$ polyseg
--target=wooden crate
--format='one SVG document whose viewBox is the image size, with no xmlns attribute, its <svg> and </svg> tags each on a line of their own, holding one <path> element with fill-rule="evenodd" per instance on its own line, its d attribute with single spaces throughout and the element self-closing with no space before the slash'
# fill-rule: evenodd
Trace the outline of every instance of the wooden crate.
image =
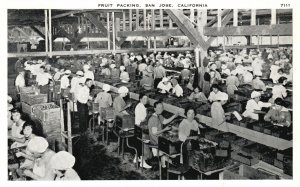
<svg viewBox="0 0 300 187">
<path fill-rule="evenodd" d="M 60 120 L 60 107 L 56 105 L 53 103 L 43 103 L 45 104 L 41 104 L 35 107 L 34 106 L 33 112 L 34 116 L 38 119 L 44 122 L 45 121 Z"/>
<path fill-rule="evenodd" d="M 31 94 L 21 94 L 21 101 L 26 103 L 30 105 L 32 105 L 46 103 L 48 102 L 48 95 L 46 94 L 37 94 L 39 95 Z"/>
<path fill-rule="evenodd" d="M 276 175 L 272 175 L 263 171 L 255 169 L 251 167 L 245 165 L 241 165 L 237 167 L 237 166 L 232 167 L 225 170 L 224 169 L 223 175 L 223 179 L 227 180 L 242 179 L 252 179 L 256 180 L 269 179 L 278 179 L 280 178 Z"/>
<path fill-rule="evenodd" d="M 24 87 L 20 88 L 20 92 L 23 93 L 36 93 L 34 92 L 40 93 L 40 89 L 31 87 L 32 86 L 27 86 L 29 87 Z"/>
<path fill-rule="evenodd" d="M 40 105 L 44 105 L 42 104 L 30 105 L 26 103 L 22 102 L 21 101 L 22 110 L 23 112 L 31 116 L 35 115 L 34 114 L 34 112 L 35 108 L 39 106 Z"/>
<path fill-rule="evenodd" d="M 256 158 L 251 157 L 253 156 L 244 155 L 238 152 L 235 152 L 235 151 L 231 153 L 231 157 L 232 159 L 240 162 L 241 163 L 248 165 L 250 165 L 250 166 L 258 163 L 260 161 Z"/>
</svg>

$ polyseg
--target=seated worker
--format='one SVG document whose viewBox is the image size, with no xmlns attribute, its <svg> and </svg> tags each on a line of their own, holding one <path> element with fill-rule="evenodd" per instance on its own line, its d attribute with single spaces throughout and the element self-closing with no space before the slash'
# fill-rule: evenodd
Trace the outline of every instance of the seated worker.
<svg viewBox="0 0 300 187">
<path fill-rule="evenodd" d="M 129 91 L 127 87 L 123 86 L 122 86 L 118 89 L 118 94 L 119 94 L 115 99 L 114 98 L 113 105 L 115 116 L 119 115 L 120 116 L 125 115 L 129 115 L 129 114 L 126 110 L 129 106 L 130 108 L 130 104 L 126 105 L 126 101 L 125 103 L 124 98 L 125 97 L 127 96 Z"/>
<path fill-rule="evenodd" d="M 226 115 L 222 106 L 223 105 L 227 102 L 228 98 L 228 94 L 222 92 L 216 96 L 216 100 L 212 103 L 211 108 L 212 125 L 217 127 L 221 125 L 225 125 Z M 228 131 L 228 129 L 223 129 L 223 131 Z"/>
<path fill-rule="evenodd" d="M 24 170 L 24 175 L 33 179 L 34 180 L 54 180 L 54 174 L 50 164 L 50 161 L 55 152 L 49 149 L 47 140 L 45 138 L 36 136 L 30 140 L 27 146 L 27 150 L 31 153 L 28 155 L 23 153 L 17 156 L 22 156 L 28 159 L 33 161 L 33 168 Z"/>
<path fill-rule="evenodd" d="M 144 71 L 143 76 L 143 77 L 140 82 L 140 86 L 146 90 L 150 90 L 153 89 L 154 84 L 154 80 L 152 76 L 150 76 L 152 75 L 146 72 L 148 71 Z"/>
<path fill-rule="evenodd" d="M 184 69 L 182 70 L 180 75 L 182 80 L 184 84 L 187 84 L 189 80 L 192 75 L 191 71 L 187 68 L 189 68 L 189 66 L 187 63 L 185 66 L 184 64 Z"/>
<path fill-rule="evenodd" d="M 177 80 L 173 78 L 174 79 L 170 79 L 172 80 L 170 81 L 173 87 L 172 90 L 172 94 L 173 94 L 177 97 L 182 97 L 183 95 L 183 90 L 180 85 L 179 85 Z"/>
<path fill-rule="evenodd" d="M 270 107 L 271 105 L 271 103 L 265 103 L 260 101 L 261 93 L 256 91 L 253 91 L 251 94 L 251 99 L 247 102 L 246 107 L 246 109 L 242 115 L 245 117 L 248 117 L 253 119 L 258 120 L 259 118 L 258 112 L 261 111 L 262 107 Z"/>
<path fill-rule="evenodd" d="M 148 113 L 147 110 L 148 109 L 144 106 L 148 103 L 148 98 L 146 95 L 142 94 L 140 94 L 139 97 L 139 101 L 140 101 L 135 108 L 135 124 L 136 126 L 140 126 L 142 122 L 146 122 Z M 141 163 L 140 162 L 140 167 L 142 167 L 142 166 L 147 169 L 149 169 L 153 167 L 149 165 L 148 165 L 146 161 L 151 158 L 151 152 L 147 144 L 144 144 L 144 155 L 143 159 L 142 156 L 138 159 L 136 158 L 139 156 L 135 155 L 134 162 L 135 164 L 137 161 L 141 162 L 141 160 L 143 160 L 143 164 Z M 141 155 L 142 155 L 142 147 L 141 143 L 137 140 L 136 139 L 137 144 L 136 146 L 138 151 L 138 155 Z M 144 135 L 147 136 L 149 135 Z M 148 136 L 147 138 L 149 138 Z"/>
<path fill-rule="evenodd" d="M 290 126 L 292 121 L 291 120 L 291 115 L 289 111 L 284 107 L 285 104 L 282 98 L 276 98 L 274 102 L 275 106 L 271 108 L 268 112 L 264 117 L 265 122 L 266 121 L 269 121 L 273 123 L 275 125 L 285 126 L 289 127 Z"/>
<path fill-rule="evenodd" d="M 253 89 L 259 90 L 266 91 L 266 87 L 265 83 L 261 80 L 261 75 L 255 75 L 253 80 L 252 81 L 252 85 Z"/>
<path fill-rule="evenodd" d="M 121 82 L 126 83 L 128 83 L 130 80 L 128 72 L 126 70 L 125 66 L 120 66 L 120 69 L 121 73 L 120 74 L 120 78 Z"/>
<path fill-rule="evenodd" d="M 194 90 L 188 98 L 188 99 L 192 101 L 196 101 L 207 102 L 207 98 L 203 92 L 201 92 L 201 90 L 199 86 L 196 86 L 194 89 Z"/>
<path fill-rule="evenodd" d="M 226 78 L 227 94 L 230 96 L 228 97 L 232 97 L 234 95 L 234 91 L 237 90 L 238 90 L 238 85 L 239 87 L 240 83 L 236 75 L 238 73 L 235 71 L 231 71 L 230 75 Z"/>
<path fill-rule="evenodd" d="M 208 98 L 209 102 L 213 102 L 218 100 L 218 98 L 225 92 L 221 92 L 219 86 L 217 84 L 213 84 L 211 88 L 212 89 L 211 93 L 210 93 Z"/>
<path fill-rule="evenodd" d="M 287 91 L 285 87 L 284 86 L 287 82 L 287 78 L 285 77 L 281 77 L 277 80 L 279 81 L 273 86 L 272 93 L 272 97 L 269 101 L 269 102 L 274 103 L 274 101 L 276 98 L 280 98 L 284 99 L 287 95 Z"/>
<path fill-rule="evenodd" d="M 112 80 L 116 80 L 120 79 L 120 70 L 116 68 L 116 65 L 115 64 L 111 64 L 110 66 L 111 70 L 111 76 Z"/>
<path fill-rule="evenodd" d="M 112 97 L 110 93 L 108 93 L 110 90 L 110 85 L 106 84 L 104 84 L 102 88 L 103 90 L 103 92 L 100 92 L 98 93 L 94 102 L 97 103 L 99 103 L 99 113 L 101 114 L 101 109 L 103 108 L 107 108 L 112 106 Z M 98 122 L 99 126 L 102 120 L 101 116 L 100 114 L 98 117 Z"/>
<path fill-rule="evenodd" d="M 154 111 L 155 111 L 149 119 L 148 122 L 149 134 L 150 138 L 150 142 L 154 145 L 158 145 L 158 137 L 163 133 L 172 129 L 171 128 L 170 126 L 165 126 L 168 124 L 176 118 L 176 117 L 180 114 L 176 113 L 171 117 L 167 119 L 166 119 L 161 115 L 164 109 L 162 101 L 158 101 L 154 103 Z M 162 156 L 161 158 L 162 168 L 165 168 L 166 166 L 166 162 L 165 164 L 166 158 L 166 156 L 163 156 L 163 154 L 161 151 L 159 155 L 156 154 L 158 153 L 156 148 L 152 148 L 153 155 L 156 156 Z"/>
<path fill-rule="evenodd" d="M 184 142 L 189 136 L 198 135 L 200 134 L 199 128 L 205 128 L 194 119 L 195 117 L 195 110 L 193 107 L 189 106 L 185 109 L 185 113 L 186 119 L 183 119 L 180 124 L 178 128 L 178 132 L 179 138 L 180 141 Z"/>
<path fill-rule="evenodd" d="M 23 126 L 28 119 L 27 116 L 18 109 L 17 108 L 13 108 L 11 111 L 11 118 L 13 122 L 12 126 L 11 127 L 11 132 L 8 136 L 8 139 L 10 139 L 14 141 L 14 142 L 11 146 L 11 148 L 15 148 L 24 146 L 26 145 L 25 143 L 26 141 L 24 136 L 21 132 L 23 128 Z"/>
<path fill-rule="evenodd" d="M 172 87 L 171 83 L 170 83 L 168 78 L 166 77 L 164 77 L 161 82 L 158 83 L 157 87 L 159 90 L 159 92 L 164 94 L 169 93 Z"/>
<path fill-rule="evenodd" d="M 100 75 L 102 75 L 106 77 L 110 77 L 111 75 L 111 70 L 109 69 L 109 65 L 107 64 L 103 65 L 103 64 L 100 65 L 102 68 Z"/>
<path fill-rule="evenodd" d="M 75 162 L 75 157 L 71 154 L 65 151 L 61 151 L 52 156 L 52 157 L 50 161 L 50 166 L 53 170 L 54 176 L 54 180 L 58 181 L 59 180 L 69 181 L 76 180 L 81 180 L 77 173 L 72 167 L 74 166 Z"/>
</svg>

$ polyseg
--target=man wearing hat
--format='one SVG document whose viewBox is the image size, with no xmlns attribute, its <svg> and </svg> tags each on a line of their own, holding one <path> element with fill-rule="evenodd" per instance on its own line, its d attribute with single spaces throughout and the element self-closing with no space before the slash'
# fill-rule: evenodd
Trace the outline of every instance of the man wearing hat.
<svg viewBox="0 0 300 187">
<path fill-rule="evenodd" d="M 107 108 L 112 106 L 112 97 L 110 93 L 108 93 L 110 90 L 110 85 L 106 84 L 104 84 L 102 88 L 103 90 L 103 92 L 100 92 L 98 93 L 94 102 L 97 103 L 99 103 L 99 113 L 101 114 L 102 107 L 103 108 Z M 98 121 L 99 126 L 101 121 L 102 120 L 100 115 L 99 114 Z"/>
<path fill-rule="evenodd" d="M 55 156 L 55 152 L 49 149 L 47 140 L 45 138 L 36 136 L 29 141 L 27 146 L 27 150 L 31 153 L 31 155 L 27 155 L 23 154 L 20 156 L 23 156 L 28 159 L 33 161 L 34 162 L 33 167 L 32 169 L 28 169 L 24 170 L 24 175 L 33 179 L 34 180 L 52 180 L 54 179 L 54 175 L 50 162 L 50 161 L 54 154 Z"/>
<path fill-rule="evenodd" d="M 261 93 L 256 91 L 253 91 L 251 94 L 251 99 L 247 102 L 246 107 L 246 109 L 242 115 L 245 117 L 248 117 L 257 120 L 259 119 L 259 117 L 258 113 L 261 111 L 262 107 L 270 107 L 271 105 L 271 103 L 265 103 L 260 101 Z"/>
<path fill-rule="evenodd" d="M 73 168 L 73 167 L 75 163 L 75 157 L 71 154 L 65 151 L 61 151 L 52 156 L 52 157 L 50 161 L 50 165 L 53 170 L 54 174 L 54 180 L 58 181 L 59 180 L 68 181 L 77 180 L 81 180 L 77 173 Z"/>
<path fill-rule="evenodd" d="M 117 116 L 129 115 L 129 114 L 126 110 L 129 106 L 130 108 L 130 103 L 128 106 L 124 100 L 124 96 L 125 97 L 128 95 L 129 91 L 127 87 L 123 86 L 121 86 L 118 90 L 118 94 L 119 94 L 114 100 L 113 102 L 113 106 L 115 114 L 115 116 L 119 115 Z"/>
<path fill-rule="evenodd" d="M 67 89 L 70 85 L 70 80 L 69 79 L 71 72 L 70 70 L 66 70 L 64 73 L 64 74 L 61 79 L 61 87 L 60 85 L 61 89 Z"/>
<path fill-rule="evenodd" d="M 81 84 L 76 91 L 75 96 L 75 97 L 77 101 L 77 107 L 79 115 L 80 128 L 80 132 L 83 133 L 85 133 L 88 127 L 88 106 L 87 104 L 88 100 L 92 100 L 92 98 L 90 95 L 90 87 L 92 86 L 93 82 L 91 79 L 87 78 L 85 82 L 85 85 L 81 86 Z"/>
<path fill-rule="evenodd" d="M 172 88 L 172 86 L 170 82 L 169 83 L 169 78 L 165 77 L 164 77 L 160 83 L 159 81 L 159 85 L 158 83 L 157 88 L 158 88 L 160 93 L 164 94 L 169 93 Z"/>
</svg>

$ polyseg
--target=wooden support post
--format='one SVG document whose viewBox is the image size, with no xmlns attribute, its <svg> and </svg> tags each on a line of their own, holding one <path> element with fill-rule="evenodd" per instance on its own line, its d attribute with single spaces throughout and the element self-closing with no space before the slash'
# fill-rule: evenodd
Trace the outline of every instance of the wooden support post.
<svg viewBox="0 0 300 187">
<path fill-rule="evenodd" d="M 225 51 L 226 39 L 225 35 L 223 35 L 223 51 Z"/>
<path fill-rule="evenodd" d="M 218 9 L 217 16 L 217 27 L 221 27 L 222 25 L 222 16 L 221 18 L 222 14 L 222 10 L 220 9 Z"/>
<path fill-rule="evenodd" d="M 160 29 L 163 29 L 163 9 L 159 9 L 160 13 Z"/>
<path fill-rule="evenodd" d="M 260 37 L 258 34 L 257 39 L 257 49 L 259 49 Z"/>
<path fill-rule="evenodd" d="M 121 13 L 124 15 L 122 15 L 123 17 L 123 21 L 122 19 L 123 23 L 123 31 L 126 31 L 126 16 L 125 12 Z"/>
<path fill-rule="evenodd" d="M 108 50 L 112 49 L 110 47 L 110 27 L 109 18 L 110 14 L 111 13 L 107 12 L 107 31 L 108 45 Z"/>
<path fill-rule="evenodd" d="M 129 31 L 132 31 L 132 9 L 129 9 Z"/>
<path fill-rule="evenodd" d="M 115 22 L 115 33 L 118 40 L 119 40 L 119 38 L 117 34 L 120 30 L 120 21 L 121 23 L 120 18 L 116 17 Z"/>
<path fill-rule="evenodd" d="M 204 36 L 204 27 L 207 23 L 207 9 L 197 9 L 198 13 L 197 11 L 197 18 L 198 16 L 197 23 L 197 27 L 198 27 L 197 29 L 198 31 L 205 40 L 207 40 L 207 38 L 208 37 Z"/>
<path fill-rule="evenodd" d="M 256 9 L 251 9 L 251 25 L 256 25 Z"/>
<path fill-rule="evenodd" d="M 116 50 L 116 40 L 115 25 L 115 19 L 114 12 L 112 12 L 112 27 L 113 41 L 113 54 L 115 54 Z"/>
<path fill-rule="evenodd" d="M 169 18 L 169 28 L 172 29 L 173 27 L 173 23 L 170 17 Z"/>
<path fill-rule="evenodd" d="M 279 33 L 277 36 L 277 47 L 279 48 L 280 45 L 278 44 L 280 44 L 279 39 Z"/>
<path fill-rule="evenodd" d="M 48 21 L 47 10 L 44 10 L 45 16 L 45 51 L 47 55 L 48 53 Z"/>
<path fill-rule="evenodd" d="M 147 29 L 147 13 L 146 9 L 143 9 L 143 25 L 144 27 L 143 28 L 145 32 Z M 145 45 L 147 45 L 147 41 L 145 39 L 144 44 Z M 148 39 L 150 38 L 146 37 L 147 40 L 150 40 Z"/>
<path fill-rule="evenodd" d="M 152 29 L 150 27 L 150 14 L 148 14 L 147 17 L 148 30 Z M 148 49 L 152 48 L 151 47 L 151 37 L 148 36 Z"/>
<path fill-rule="evenodd" d="M 155 16 L 154 9 L 151 9 L 151 13 L 152 23 L 151 27 L 152 25 L 151 29 L 154 30 L 155 30 Z M 153 47 L 154 49 L 154 53 L 156 53 L 156 36 L 154 36 L 153 46 L 154 45 Z"/>
<path fill-rule="evenodd" d="M 201 51 L 200 46 L 197 46 L 194 50 L 195 57 L 196 67 L 200 67 L 200 49 Z"/>
<path fill-rule="evenodd" d="M 238 9 L 233 9 L 233 26 L 238 26 Z"/>
<path fill-rule="evenodd" d="M 271 25 L 276 24 L 276 9 L 271 9 Z"/>
<path fill-rule="evenodd" d="M 139 9 L 136 9 L 136 30 L 139 30 Z"/>
<path fill-rule="evenodd" d="M 270 45 L 272 45 L 272 35 L 270 35 Z"/>
<path fill-rule="evenodd" d="M 192 23 L 195 23 L 195 20 L 194 11 L 195 13 L 194 9 L 190 9 L 190 19 Z"/>
<path fill-rule="evenodd" d="M 51 59 L 52 57 L 52 22 L 51 9 L 49 9 L 49 30 L 48 28 L 49 32 L 49 55 Z"/>
</svg>

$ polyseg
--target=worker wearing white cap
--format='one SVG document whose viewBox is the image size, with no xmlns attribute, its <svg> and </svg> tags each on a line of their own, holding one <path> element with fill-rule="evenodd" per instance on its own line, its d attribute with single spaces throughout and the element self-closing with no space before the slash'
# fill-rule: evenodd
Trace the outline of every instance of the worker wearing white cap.
<svg viewBox="0 0 300 187">
<path fill-rule="evenodd" d="M 182 87 L 178 84 L 178 81 L 174 78 L 175 79 L 171 79 L 171 81 L 170 81 L 173 87 L 172 90 L 172 94 L 173 94 L 177 97 L 182 97 L 183 95 L 183 91 Z"/>
<path fill-rule="evenodd" d="M 102 88 L 103 90 L 103 92 L 99 92 L 96 97 L 94 102 L 97 103 L 99 103 L 99 113 L 101 114 L 102 107 L 103 108 L 107 108 L 112 106 L 112 97 L 110 93 L 107 92 L 109 92 L 111 88 L 110 89 L 110 85 L 106 84 L 104 84 Z M 102 116 L 100 115 L 98 117 L 98 123 L 100 126 L 100 122 L 102 121 Z"/>
<path fill-rule="evenodd" d="M 45 72 L 45 67 L 43 66 L 40 67 L 40 71 L 37 75 L 36 79 L 38 86 L 39 84 L 40 92 L 44 94 L 48 94 L 49 87 L 48 89 L 49 80 L 52 80 L 52 76 L 49 73 Z"/>
<path fill-rule="evenodd" d="M 253 74 L 256 75 L 260 75 L 262 74 L 263 64 L 265 63 L 262 58 L 260 54 L 252 63 L 251 65 L 253 69 Z"/>
<path fill-rule="evenodd" d="M 252 75 L 253 68 L 251 67 L 245 67 L 244 70 L 245 70 L 243 74 L 243 83 L 249 83 L 250 84 L 252 82 L 253 78 L 253 73 Z"/>
<path fill-rule="evenodd" d="M 61 79 L 60 83 L 61 85 L 61 89 L 66 89 L 70 86 L 70 82 L 69 78 L 71 74 L 71 71 L 70 70 L 66 70 L 64 73 L 64 74 Z"/>
<path fill-rule="evenodd" d="M 120 116 L 125 115 L 129 115 L 127 111 L 126 110 L 130 105 L 131 104 L 127 105 L 123 98 L 127 96 L 129 91 L 127 87 L 123 86 L 122 86 L 118 89 L 118 93 L 119 95 L 114 99 L 113 104 L 113 106 L 115 114 L 116 117 L 116 115 Z"/>
<path fill-rule="evenodd" d="M 159 85 L 158 83 L 157 88 L 158 88 L 160 93 L 164 94 L 169 93 L 172 88 L 172 84 L 169 82 L 169 78 L 165 77 L 164 77 L 160 83 L 159 81 Z"/>
<path fill-rule="evenodd" d="M 52 168 L 55 175 L 54 176 L 54 180 L 63 180 L 68 181 L 77 180 L 81 180 L 77 173 L 73 168 L 73 167 L 75 163 L 75 157 L 71 154 L 65 151 L 61 151 L 52 156 L 52 157 L 50 161 L 51 168 Z"/>
<path fill-rule="evenodd" d="M 54 174 L 50 164 L 51 159 L 55 153 L 55 152 L 49 149 L 47 140 L 45 138 L 36 136 L 29 141 L 27 146 L 27 150 L 31 153 L 31 155 L 27 155 L 23 154 L 24 157 L 34 162 L 32 170 L 28 169 L 24 171 L 24 175 L 33 179 L 34 180 L 53 180 L 54 178 Z"/>
<path fill-rule="evenodd" d="M 211 109 L 212 125 L 219 128 L 222 128 L 222 130 L 227 131 L 229 130 L 226 127 L 226 121 L 225 114 L 224 110 L 222 106 L 223 105 L 227 102 L 228 98 L 228 95 L 226 93 L 222 92 L 219 94 L 218 95 L 217 100 L 213 102 L 212 106 L 211 104 Z"/>
<path fill-rule="evenodd" d="M 18 95 L 20 93 L 20 89 L 24 87 L 25 87 L 25 76 L 24 78 L 25 72 L 22 70 L 20 70 L 18 76 L 16 77 L 15 84 L 17 92 Z"/>
<path fill-rule="evenodd" d="M 255 75 L 253 81 L 252 80 L 252 85 L 253 89 L 259 90 L 266 91 L 266 87 L 265 83 L 261 80 L 261 75 Z"/>
<path fill-rule="evenodd" d="M 84 84 L 85 78 L 83 77 L 84 75 L 85 74 L 81 71 L 77 71 L 75 76 L 71 79 L 71 86 L 70 93 L 72 93 L 74 97 L 70 101 L 70 107 L 71 111 L 75 111 L 76 113 L 77 109 L 77 103 L 73 101 L 76 100 L 76 93 L 78 93 L 77 89 L 78 90 L 81 86 L 80 84 Z"/>
<path fill-rule="evenodd" d="M 94 81 L 94 73 L 88 69 L 90 69 L 90 66 L 86 64 L 83 66 L 84 78 L 87 79 L 92 79 L 90 80 Z"/>
<path fill-rule="evenodd" d="M 236 87 L 238 87 L 240 83 L 236 75 L 236 71 L 234 69 L 226 79 L 227 92 L 230 97 L 232 97 L 234 95 L 234 91 L 239 89 Z"/>
<path fill-rule="evenodd" d="M 251 94 L 251 99 L 247 102 L 246 109 L 242 115 L 245 117 L 248 117 L 256 120 L 260 119 L 259 118 L 258 114 L 260 110 L 261 112 L 262 107 L 270 107 L 271 105 L 271 103 L 265 103 L 260 101 L 261 93 L 256 91 L 253 91 Z"/>
<path fill-rule="evenodd" d="M 120 66 L 120 72 L 121 70 L 120 74 L 120 78 L 121 82 L 126 83 L 128 83 L 130 81 L 129 74 L 126 70 L 125 66 Z"/>
</svg>

